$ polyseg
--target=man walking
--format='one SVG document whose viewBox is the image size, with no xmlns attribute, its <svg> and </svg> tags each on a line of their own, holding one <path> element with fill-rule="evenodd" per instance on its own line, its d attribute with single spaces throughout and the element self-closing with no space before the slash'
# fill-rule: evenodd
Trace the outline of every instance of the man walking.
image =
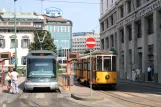
<svg viewBox="0 0 161 107">
<path fill-rule="evenodd" d="M 147 70 L 148 72 L 148 81 L 149 81 L 153 80 L 151 79 L 151 75 L 152 69 L 150 65 Z"/>
<path fill-rule="evenodd" d="M 19 74 L 17 73 L 15 68 L 13 68 L 13 71 L 11 73 L 11 78 L 13 90 L 13 92 L 12 90 L 13 94 L 18 94 L 18 78 Z"/>
</svg>

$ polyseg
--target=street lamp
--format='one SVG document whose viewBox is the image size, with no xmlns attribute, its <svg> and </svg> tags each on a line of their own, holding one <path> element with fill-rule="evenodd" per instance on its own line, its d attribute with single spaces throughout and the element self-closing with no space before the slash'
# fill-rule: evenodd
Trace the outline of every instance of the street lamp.
<svg viewBox="0 0 161 107">
<path fill-rule="evenodd" d="M 16 32 L 17 34 L 16 25 L 16 5 L 15 7 L 16 3 L 17 0 L 14 0 L 14 28 L 15 36 L 14 34 L 15 41 L 14 46 L 15 44 L 15 68 L 17 72 L 17 45 Z"/>
</svg>

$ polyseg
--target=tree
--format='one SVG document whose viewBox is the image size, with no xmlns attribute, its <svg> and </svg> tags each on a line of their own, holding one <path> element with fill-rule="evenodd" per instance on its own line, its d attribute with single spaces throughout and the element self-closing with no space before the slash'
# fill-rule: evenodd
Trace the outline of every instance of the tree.
<svg viewBox="0 0 161 107">
<path fill-rule="evenodd" d="M 42 40 L 44 36 L 45 32 L 44 30 L 41 30 L 34 32 L 35 37 L 34 35 L 34 42 L 32 42 L 29 46 L 29 51 L 34 50 L 41 50 L 41 43 L 39 42 L 38 35 L 41 41 Z M 55 52 L 56 52 L 56 46 L 54 44 L 54 40 L 51 36 L 51 35 L 47 30 L 46 33 L 47 31 L 46 37 L 45 37 L 43 42 L 42 45 L 42 49 L 45 50 L 49 50 Z"/>
</svg>

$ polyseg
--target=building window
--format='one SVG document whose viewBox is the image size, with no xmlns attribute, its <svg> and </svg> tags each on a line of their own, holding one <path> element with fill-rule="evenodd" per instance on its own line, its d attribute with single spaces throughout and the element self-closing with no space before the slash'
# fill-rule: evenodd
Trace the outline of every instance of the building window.
<svg viewBox="0 0 161 107">
<path fill-rule="evenodd" d="M 122 18 L 124 15 L 124 10 L 123 6 L 124 5 L 120 6 L 120 17 Z"/>
<path fill-rule="evenodd" d="M 114 39 L 112 34 L 111 36 L 111 44 L 113 48 L 114 46 Z"/>
<path fill-rule="evenodd" d="M 30 44 L 30 40 L 28 39 L 22 39 L 21 42 L 21 47 L 24 48 L 28 48 L 29 44 Z"/>
<path fill-rule="evenodd" d="M 114 23 L 113 16 L 112 14 L 110 18 L 111 18 L 111 27 Z"/>
<path fill-rule="evenodd" d="M 22 56 L 21 61 L 21 65 L 26 65 L 26 57 L 24 56 Z"/>
<path fill-rule="evenodd" d="M 151 33 L 152 35 L 154 31 L 153 26 L 153 15 L 152 15 L 147 18 L 148 26 L 148 32 L 149 36 Z"/>
<path fill-rule="evenodd" d="M 104 22 L 102 22 L 101 25 L 101 31 L 104 31 Z"/>
<path fill-rule="evenodd" d="M 107 10 L 108 8 L 108 4 L 109 6 L 108 1 L 108 0 L 107 1 Z"/>
<path fill-rule="evenodd" d="M 104 39 L 101 40 L 102 49 L 104 49 Z"/>
<path fill-rule="evenodd" d="M 109 40 L 107 36 L 106 39 L 107 48 L 109 48 Z"/>
<path fill-rule="evenodd" d="M 5 48 L 5 39 L 0 39 L 0 48 Z"/>
<path fill-rule="evenodd" d="M 14 48 L 15 48 L 15 39 L 11 39 L 11 46 L 9 47 Z M 18 49 L 18 40 L 16 38 L 16 42 L 17 46 L 16 46 Z"/>
<path fill-rule="evenodd" d="M 67 61 L 65 60 L 63 60 L 64 65 Z"/>
<path fill-rule="evenodd" d="M 133 40 L 132 39 L 132 26 L 131 25 L 127 27 L 128 29 L 128 31 L 129 41 Z"/>
<path fill-rule="evenodd" d="M 136 7 L 142 6 L 141 5 L 141 0 L 136 0 Z"/>
<path fill-rule="evenodd" d="M 136 22 L 136 27 L 137 37 L 140 38 L 142 37 L 141 28 L 141 21 L 137 21 L 139 22 Z"/>
<path fill-rule="evenodd" d="M 127 3 L 128 13 L 132 12 L 131 11 L 131 0 L 127 1 Z"/>
<path fill-rule="evenodd" d="M 109 27 L 108 23 L 109 25 L 108 21 L 108 17 L 106 20 L 106 25 L 107 29 Z"/>
<path fill-rule="evenodd" d="M 122 30 L 124 29 L 120 30 L 121 38 L 121 42 L 124 43 L 124 30 Z"/>
</svg>

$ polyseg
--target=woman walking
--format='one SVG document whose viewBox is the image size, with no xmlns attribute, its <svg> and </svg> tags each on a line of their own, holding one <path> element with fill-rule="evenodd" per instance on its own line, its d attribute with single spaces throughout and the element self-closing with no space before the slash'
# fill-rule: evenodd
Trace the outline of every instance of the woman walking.
<svg viewBox="0 0 161 107">
<path fill-rule="evenodd" d="M 12 93 L 11 87 L 12 89 L 11 82 L 11 74 L 12 70 L 11 72 L 11 67 L 8 67 L 8 71 L 6 77 L 7 82 L 8 80 L 8 86 L 7 86 L 9 94 L 10 93 Z"/>
</svg>

